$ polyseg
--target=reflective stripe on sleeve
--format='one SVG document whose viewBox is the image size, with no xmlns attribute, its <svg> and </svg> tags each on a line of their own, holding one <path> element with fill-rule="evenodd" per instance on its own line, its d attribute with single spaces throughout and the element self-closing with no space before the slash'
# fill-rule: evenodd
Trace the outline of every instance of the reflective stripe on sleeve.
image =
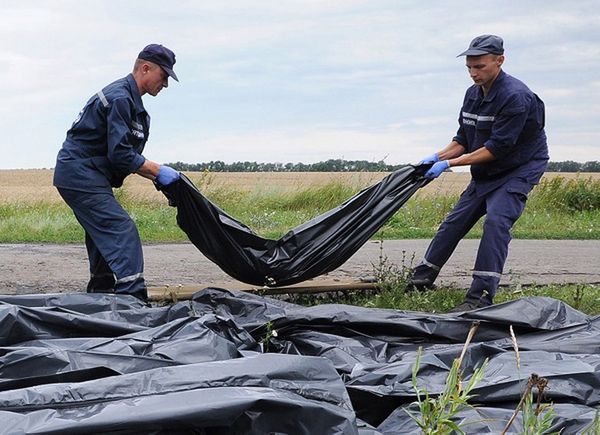
<svg viewBox="0 0 600 435">
<path fill-rule="evenodd" d="M 99 91 L 97 94 L 98 97 L 102 103 L 105 108 L 107 108 L 109 104 L 105 96 L 102 91 Z"/>
</svg>

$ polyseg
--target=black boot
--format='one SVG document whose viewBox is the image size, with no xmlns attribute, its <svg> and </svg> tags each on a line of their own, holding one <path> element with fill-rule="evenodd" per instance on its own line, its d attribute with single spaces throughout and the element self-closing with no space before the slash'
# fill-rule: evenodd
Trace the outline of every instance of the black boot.
<svg viewBox="0 0 600 435">
<path fill-rule="evenodd" d="M 421 279 L 411 278 L 408 282 L 406 287 L 407 291 L 423 291 L 431 289 L 435 289 L 435 286 L 432 280 L 428 279 Z"/>
</svg>

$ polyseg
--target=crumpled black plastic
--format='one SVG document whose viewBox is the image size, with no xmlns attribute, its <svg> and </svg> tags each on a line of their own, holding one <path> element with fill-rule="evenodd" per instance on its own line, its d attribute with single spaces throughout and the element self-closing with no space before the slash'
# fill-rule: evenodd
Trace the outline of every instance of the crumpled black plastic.
<svg viewBox="0 0 600 435">
<path fill-rule="evenodd" d="M 241 359 L 158 368 L 138 373 L 109 377 L 88 382 L 52 384 L 0 393 L 0 417 L 3 433 L 50 433 L 73 434 L 102 433 L 137 434 L 141 433 L 164 434 L 198 433 L 203 434 L 260 434 L 264 433 L 331 434 L 358 435 L 355 416 L 345 388 L 331 364 L 325 359 L 287 355 L 265 354 Z"/>
<path fill-rule="evenodd" d="M 387 176 L 380 182 L 363 190 L 337 207 L 291 230 L 278 240 L 265 239 L 254 233 L 251 229 L 226 213 L 205 197 L 185 175 L 171 185 L 158 187 L 177 208 L 177 223 L 196 247 L 227 274 L 240 281 L 255 285 L 280 286 L 298 283 L 334 270 L 350 258 L 418 189 L 432 181 L 422 176 L 429 165 L 405 167 Z"/>
<path fill-rule="evenodd" d="M 463 358 L 463 380 L 468 383 L 474 368 L 489 360 L 485 375 L 472 392 L 474 409 L 464 409 L 452 419 L 468 433 L 500 433 L 517 406 L 531 373 L 548 379 L 545 401 L 554 403 L 552 430 L 567 434 L 580 434 L 593 423 L 600 400 L 600 317 L 586 315 L 558 300 L 541 297 L 525 298 L 464 313 L 439 314 L 368 308 L 338 304 L 305 307 L 253 294 L 208 287 L 196 293 L 192 300 L 165 307 L 142 307 L 133 296 L 98 294 L 68 294 L 0 297 L 0 433 L 215 433 L 380 434 L 416 433 L 420 431 L 405 409 L 415 410 L 416 395 L 411 378 L 418 347 L 423 348 L 417 383 L 433 397 L 442 392 L 452 363 L 461 353 L 465 339 L 474 321 L 480 324 Z M 521 353 L 518 368 L 510 332 L 511 325 Z M 520 413 L 508 434 L 524 431 Z"/>
<path fill-rule="evenodd" d="M 464 410 L 452 420 L 465 426 L 466 433 L 499 433 L 516 407 L 530 375 L 534 373 L 549 380 L 545 398 L 556 405 L 552 430 L 567 434 L 580 433 L 592 423 L 596 409 L 600 404 L 600 317 L 590 317 L 555 299 L 543 297 L 526 298 L 460 314 L 438 314 L 367 308 L 332 304 L 309 307 L 291 307 L 269 299 L 243 293 L 213 289 L 207 289 L 194 295 L 195 309 L 199 312 L 219 311 L 223 316 L 227 313 L 256 336 L 264 335 L 267 329 L 277 331 L 277 336 L 270 339 L 270 351 L 324 357 L 331 360 L 344 380 L 358 418 L 372 425 L 385 434 L 416 433 L 420 430 L 404 410 L 417 399 L 412 383 L 412 369 L 419 346 L 424 349 L 417 383 L 434 396 L 444 391 L 446 379 L 453 362 L 460 354 L 473 322 L 479 322 L 479 327 L 463 359 L 464 381 L 469 382 L 473 369 L 489 358 L 489 365 L 484 378 L 473 391 L 472 403 L 478 407 L 478 411 Z M 518 369 L 510 329 L 511 325 L 519 343 L 521 365 Z M 520 433 L 522 422 L 520 413 L 509 433 Z"/>
</svg>

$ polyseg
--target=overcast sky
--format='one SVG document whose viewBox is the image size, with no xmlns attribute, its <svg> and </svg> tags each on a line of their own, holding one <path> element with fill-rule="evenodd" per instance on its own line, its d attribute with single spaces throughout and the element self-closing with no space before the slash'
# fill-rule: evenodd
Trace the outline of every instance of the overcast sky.
<svg viewBox="0 0 600 435">
<path fill-rule="evenodd" d="M 462 58 L 455 57 L 479 34 L 494 33 L 504 37 L 506 53 L 504 70 L 522 80 L 544 100 L 551 160 L 600 161 L 600 5 L 598 0 L 562 1 L 543 0 L 459 1 L 344 0 L 174 1 L 23 1 L 1 0 L 0 12 L 0 148 L 2 169 L 52 167 L 66 131 L 89 97 L 109 83 L 128 74 L 139 51 L 148 43 L 161 43 L 176 52 L 179 83 L 173 82 L 156 97 L 144 96 L 142 101 L 152 117 L 150 136 L 144 155 L 157 162 L 251 161 L 268 162 L 313 162 L 330 159 L 385 161 L 391 164 L 414 162 L 446 145 L 456 132 L 458 111 L 466 88 L 471 84 Z"/>
</svg>

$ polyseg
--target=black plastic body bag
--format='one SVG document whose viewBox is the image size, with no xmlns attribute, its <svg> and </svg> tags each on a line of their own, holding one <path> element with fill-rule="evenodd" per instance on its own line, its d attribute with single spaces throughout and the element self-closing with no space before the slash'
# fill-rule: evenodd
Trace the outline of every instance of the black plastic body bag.
<svg viewBox="0 0 600 435">
<path fill-rule="evenodd" d="M 196 247 L 209 259 L 215 263 L 230 276 L 240 281 L 256 285 L 278 286 L 294 284 L 334 270 L 347 260 L 421 187 L 432 181 L 423 177 L 424 172 L 430 165 L 404 167 L 385 177 L 382 181 L 363 190 L 337 207 L 291 230 L 278 240 L 265 239 L 257 235 L 249 228 L 226 213 L 202 195 L 192 182 L 183 173 L 179 180 L 168 186 L 157 186 L 169 200 L 170 204 L 177 207 L 177 223 Z"/>
</svg>

